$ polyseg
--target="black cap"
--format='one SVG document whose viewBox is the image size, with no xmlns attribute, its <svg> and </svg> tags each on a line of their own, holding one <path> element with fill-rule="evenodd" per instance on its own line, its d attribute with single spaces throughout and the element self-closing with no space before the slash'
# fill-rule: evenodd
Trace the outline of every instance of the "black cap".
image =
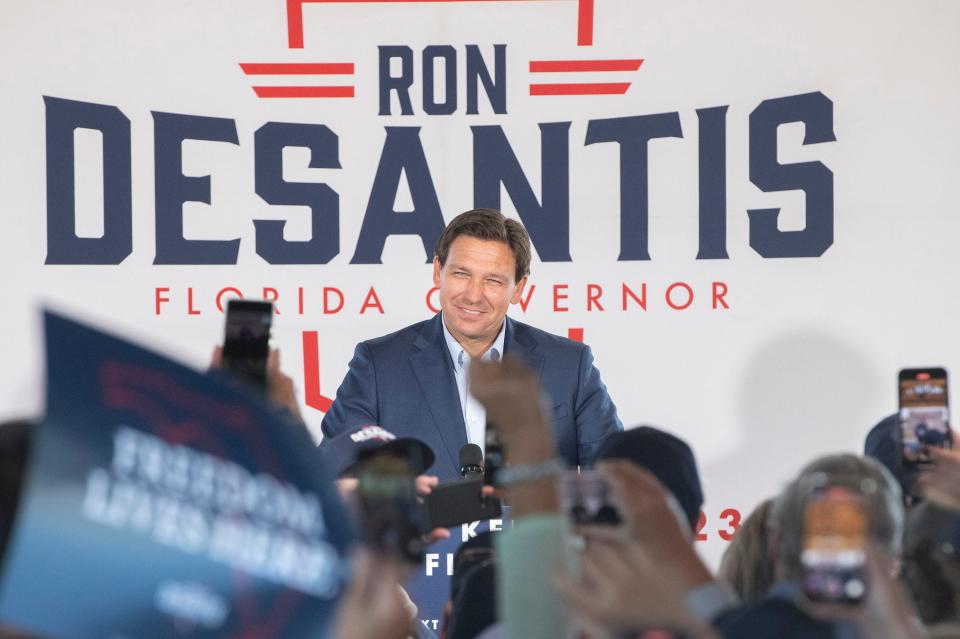
<svg viewBox="0 0 960 639">
<path fill-rule="evenodd" d="M 377 425 L 367 425 L 342 433 L 330 439 L 329 443 L 320 450 L 326 470 L 337 477 L 352 469 L 362 456 L 377 450 L 391 451 L 409 460 L 413 473 L 417 475 L 423 474 L 433 464 L 435 457 L 431 448 L 419 439 L 408 437 L 399 438 L 389 431 Z"/>
<path fill-rule="evenodd" d="M 669 433 L 650 426 L 639 426 L 624 431 L 612 433 L 605 438 L 597 451 L 595 463 L 606 459 L 621 459 L 629 461 L 650 471 L 676 499 L 687 518 L 692 530 L 696 529 L 704 498 L 693 450 L 684 441 Z"/>
</svg>

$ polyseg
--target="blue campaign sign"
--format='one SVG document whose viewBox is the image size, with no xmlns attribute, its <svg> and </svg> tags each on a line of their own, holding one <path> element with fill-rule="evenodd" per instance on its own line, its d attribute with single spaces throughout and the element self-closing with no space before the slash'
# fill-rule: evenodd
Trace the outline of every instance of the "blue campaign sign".
<svg viewBox="0 0 960 639">
<path fill-rule="evenodd" d="M 404 586 L 418 608 L 418 620 L 426 629 L 439 632 L 445 606 L 450 598 L 450 580 L 454 573 L 454 557 L 461 545 L 469 539 L 489 531 L 495 535 L 512 525 L 510 518 L 510 507 L 504 504 L 502 518 L 459 525 L 449 529 L 450 538 L 438 541 L 427 549 L 421 568 Z"/>
<path fill-rule="evenodd" d="M 201 374 L 137 346 L 48 312 L 45 316 L 47 359 L 47 413 L 33 440 L 30 465 L 0 588 L 0 621 L 45 636 L 70 638 L 275 637 L 325 638 L 336 602 L 348 575 L 344 555 L 352 536 L 343 508 L 305 428 L 216 376 Z"/>
</svg>

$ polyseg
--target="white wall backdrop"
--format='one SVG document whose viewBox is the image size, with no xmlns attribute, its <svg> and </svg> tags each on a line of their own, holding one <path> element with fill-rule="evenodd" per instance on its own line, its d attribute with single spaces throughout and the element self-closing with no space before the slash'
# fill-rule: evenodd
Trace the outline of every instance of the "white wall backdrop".
<svg viewBox="0 0 960 639">
<path fill-rule="evenodd" d="M 732 507 L 746 514 L 808 460 L 827 451 L 859 450 L 868 427 L 896 409 L 895 375 L 903 365 L 943 365 L 956 370 L 960 346 L 951 333 L 960 305 L 952 287 L 958 271 L 960 92 L 956 68 L 960 4 L 944 0 L 811 2 L 595 0 L 591 45 L 578 45 L 578 14 L 592 3 L 573 0 L 514 2 L 316 2 L 303 4 L 303 48 L 290 48 L 286 3 L 281 0 L 141 3 L 49 0 L 0 6 L 0 50 L 8 66 L 0 81 L 2 131 L 0 153 L 3 367 L 0 371 L 0 410 L 10 416 L 42 406 L 38 309 L 45 304 L 82 316 L 203 367 L 223 328 L 214 297 L 228 285 L 256 298 L 266 286 L 280 293 L 274 333 L 285 368 L 304 389 L 304 331 L 318 332 L 321 394 L 333 396 L 357 341 L 392 331 L 429 316 L 430 269 L 418 235 L 388 237 L 380 264 L 351 264 L 389 127 L 417 127 L 444 220 L 474 206 L 472 126 L 501 125 L 537 198 L 542 200 L 540 123 L 569 122 L 569 262 L 534 261 L 529 305 L 511 310 L 513 317 L 559 334 L 581 327 L 625 424 L 649 423 L 674 431 L 691 443 L 699 458 L 707 497 L 704 551 L 714 562 L 724 548 L 722 511 Z M 47 125 L 51 113 L 43 96 L 117 107 L 131 122 L 132 251 L 120 264 L 49 264 L 47 188 L 66 176 L 47 171 Z M 833 243 L 820 257 L 768 258 L 750 247 L 748 209 L 781 208 L 780 231 L 804 229 L 812 205 L 802 190 L 763 192 L 750 181 L 750 115 L 763 101 L 820 92 L 831 102 L 834 141 L 805 145 L 802 122 L 780 125 L 775 153 L 780 163 L 819 162 L 832 172 Z M 290 147 L 283 152 L 283 175 L 288 182 L 323 182 L 339 194 L 339 253 L 326 264 L 270 265 L 255 252 L 254 220 L 287 219 L 286 240 L 311 239 L 309 207 L 270 205 L 255 193 L 256 131 L 268 121 L 326 126 L 338 136 L 339 168 L 309 168 L 309 150 Z M 156 265 L 155 123 L 151 111 L 222 118 L 235 122 L 238 143 L 187 140 L 182 146 L 183 175 L 211 177 L 211 201 L 183 205 L 184 238 L 241 241 L 236 265 Z M 652 139 L 649 151 L 649 260 L 619 260 L 621 185 L 618 144 L 585 144 L 589 121 L 677 112 L 683 136 Z M 698 109 L 726 106 L 726 259 L 698 260 Z M 95 238 L 104 234 L 103 133 L 82 127 L 75 132 L 75 234 Z M 410 46 L 414 55 L 413 114 L 379 115 L 378 46 Z M 422 106 L 422 52 L 427 45 L 450 45 L 457 51 L 457 110 L 449 115 L 428 115 Z M 506 113 L 496 113 L 481 87 L 478 114 L 467 114 L 466 46 L 473 43 L 492 69 L 495 44 L 506 44 Z M 530 73 L 530 60 L 644 60 L 636 72 Z M 246 75 L 239 63 L 322 63 L 355 63 L 354 75 Z M 623 95 L 530 96 L 529 84 L 630 82 Z M 260 98 L 252 86 L 355 86 L 354 98 Z M 665 289 L 675 281 L 690 284 L 695 301 L 684 311 L 665 303 Z M 620 307 L 622 283 L 636 291 L 648 285 L 647 309 Z M 422 210 L 404 176 L 393 203 L 396 211 Z M 323 314 L 323 287 L 339 288 L 345 300 L 340 313 Z M 587 284 L 601 285 L 603 310 L 588 310 Z M 712 283 L 725 283 L 727 308 L 712 308 Z M 318 437 L 321 411 L 304 406 L 306 420 Z M 566 311 L 554 311 L 553 285 L 568 295 Z M 359 312 L 371 286 L 383 307 Z M 503 211 L 517 218 L 517 206 L 504 191 Z M 170 300 L 156 310 L 157 288 Z"/>
</svg>

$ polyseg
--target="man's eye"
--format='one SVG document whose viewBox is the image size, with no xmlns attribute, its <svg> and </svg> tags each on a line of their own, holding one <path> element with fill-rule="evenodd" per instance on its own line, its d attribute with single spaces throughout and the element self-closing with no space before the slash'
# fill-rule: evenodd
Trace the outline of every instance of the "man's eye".
<svg viewBox="0 0 960 639">
<path fill-rule="evenodd" d="M 499 285 L 497 286 L 502 285 L 502 281 L 495 279 L 487 279 L 488 284 Z"/>
</svg>

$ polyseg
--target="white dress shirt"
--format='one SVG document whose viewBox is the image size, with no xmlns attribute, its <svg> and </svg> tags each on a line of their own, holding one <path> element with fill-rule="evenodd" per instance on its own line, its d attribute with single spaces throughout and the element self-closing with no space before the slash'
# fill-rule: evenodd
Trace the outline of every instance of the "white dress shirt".
<svg viewBox="0 0 960 639">
<path fill-rule="evenodd" d="M 468 442 L 478 445 L 485 452 L 485 441 L 486 419 L 485 408 L 468 392 L 468 375 L 470 356 L 451 334 L 447 328 L 445 322 L 442 322 L 444 334 L 453 365 L 466 432 Z M 490 348 L 479 359 L 486 361 L 498 361 L 503 355 L 506 322 L 504 321 L 499 333 Z"/>
</svg>

